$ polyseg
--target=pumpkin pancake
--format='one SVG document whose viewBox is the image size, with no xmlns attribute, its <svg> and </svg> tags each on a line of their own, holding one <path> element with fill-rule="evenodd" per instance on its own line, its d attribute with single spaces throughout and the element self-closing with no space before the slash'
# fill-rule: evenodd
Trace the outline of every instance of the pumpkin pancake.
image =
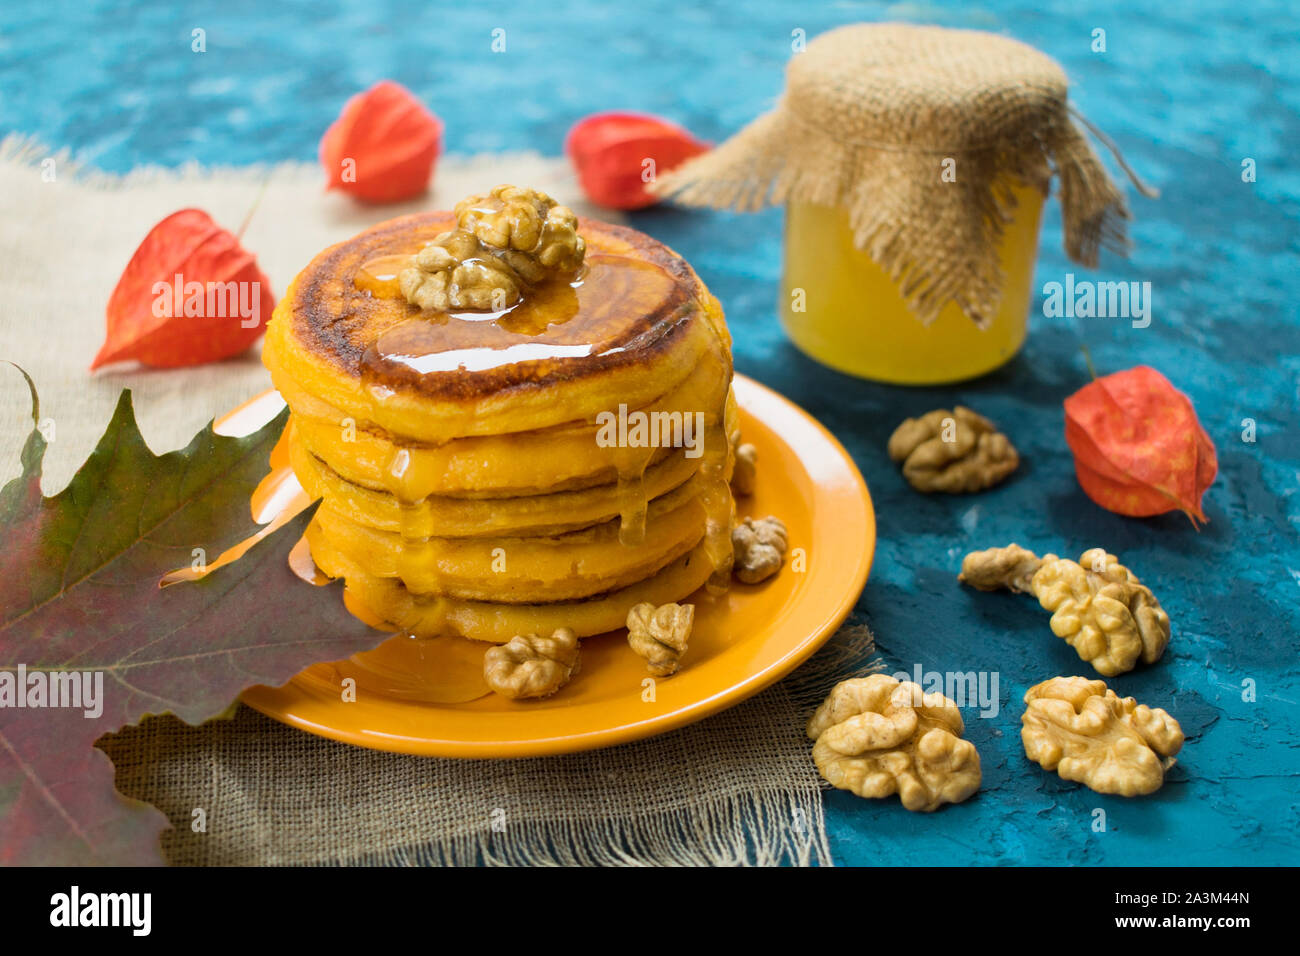
<svg viewBox="0 0 1300 956">
<path fill-rule="evenodd" d="M 289 443 L 290 463 L 304 489 L 313 497 L 323 497 L 331 507 L 353 522 L 387 532 L 404 533 L 408 537 L 465 537 L 554 535 L 591 526 L 621 516 L 627 498 L 615 482 L 588 488 L 499 499 L 429 496 L 414 504 L 404 504 L 395 496 L 346 481 L 315 456 L 298 439 L 292 422 Z M 677 452 L 647 469 L 639 488 L 650 514 L 662 496 L 700 493 L 701 484 L 689 482 L 698 470 L 698 462 Z"/>
<path fill-rule="evenodd" d="M 291 284 L 268 326 L 262 358 L 292 412 L 287 439 L 290 462 L 305 491 L 324 500 L 306 534 L 315 560 L 379 617 L 419 637 L 453 634 L 494 642 L 568 626 L 582 637 L 621 627 L 633 604 L 682 601 L 703 584 L 720 589 L 730 575 L 733 504 L 729 488 L 738 418 L 731 390 L 730 338 L 719 305 L 687 263 L 664 245 L 632 229 L 576 218 L 539 193 L 502 188 L 457 205 L 458 214 L 424 213 L 384 222 L 319 254 Z"/>
<path fill-rule="evenodd" d="M 368 488 L 387 491 L 410 503 L 431 495 L 471 497 L 515 497 L 582 488 L 613 482 L 617 477 L 617 457 L 596 441 L 599 425 L 586 421 L 504 436 L 475 436 L 429 445 L 404 438 L 399 444 L 375 425 L 349 420 L 344 413 L 306 395 L 290 380 L 277 380 L 276 386 L 294 410 L 296 429 L 301 443 L 341 477 Z M 703 410 L 714 415 L 729 387 L 729 376 L 697 374 L 641 410 L 647 414 L 687 414 Z M 654 448 L 648 465 L 652 466 L 669 455 L 670 447 Z"/>
<path fill-rule="evenodd" d="M 648 521 L 643 539 L 633 547 L 620 543 L 620 523 L 617 518 L 588 528 L 556 535 L 523 537 L 436 537 L 413 539 L 357 524 L 326 504 L 317 511 L 312 541 L 317 533 L 334 548 L 347 554 L 364 572 L 374 577 L 399 578 L 411 592 L 514 604 L 577 599 L 631 584 L 650 576 L 698 544 L 704 533 L 705 514 L 697 495 L 676 495 Z"/>
<path fill-rule="evenodd" d="M 644 580 L 628 586 L 579 600 L 526 604 L 512 604 L 415 595 L 396 579 L 368 576 L 354 561 L 309 530 L 311 553 L 318 567 L 330 577 L 345 579 L 347 588 L 377 617 L 416 637 L 434 637 L 452 634 L 487 642 L 506 643 L 517 635 L 531 633 L 548 634 L 561 627 L 569 627 L 581 638 L 603 633 L 623 627 L 630 609 L 643 601 L 658 605 L 682 600 L 705 584 L 714 568 L 703 543 Z"/>
<path fill-rule="evenodd" d="M 375 263 L 390 263 L 412 255 L 456 223 L 449 213 L 423 213 L 384 222 L 321 253 L 295 278 L 268 325 L 263 359 L 274 375 L 292 380 L 299 388 L 359 421 L 371 422 L 389 434 L 434 443 L 467 436 L 509 434 L 590 419 L 621 404 L 637 409 L 672 391 L 707 362 L 730 372 L 730 340 L 718 303 L 687 264 L 664 245 L 632 229 L 583 219 L 578 226 L 587 248 L 584 270 L 574 282 L 551 282 L 513 308 L 497 313 L 469 312 L 431 314 L 408 303 Z"/>
</svg>

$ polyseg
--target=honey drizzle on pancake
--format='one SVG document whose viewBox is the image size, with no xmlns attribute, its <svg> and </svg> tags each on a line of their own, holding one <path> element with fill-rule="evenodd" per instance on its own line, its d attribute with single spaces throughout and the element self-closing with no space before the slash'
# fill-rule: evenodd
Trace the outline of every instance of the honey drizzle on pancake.
<svg viewBox="0 0 1300 956">
<path fill-rule="evenodd" d="M 706 414 L 706 426 L 703 441 L 703 456 L 699 472 L 703 485 L 701 499 L 706 515 L 704 553 L 713 570 L 706 583 L 707 591 L 716 595 L 725 592 L 729 587 L 734 558 L 731 533 L 735 515 L 735 504 L 729 481 L 733 453 L 726 421 L 726 399 L 720 407 Z M 710 324 L 716 339 L 716 346 L 701 363 L 710 362 L 718 366 L 724 363 L 728 382 L 731 376 L 729 339 L 719 320 L 711 320 Z"/>
<path fill-rule="evenodd" d="M 407 255 L 386 255 L 373 258 L 362 264 L 354 278 L 354 284 L 359 290 L 368 292 L 379 298 L 397 298 L 401 296 L 398 278 L 401 271 L 410 264 L 411 256 Z"/>
<path fill-rule="evenodd" d="M 734 515 L 734 503 L 727 477 L 727 465 L 731 451 L 722 415 L 718 414 L 705 431 L 704 459 L 699 471 L 704 480 L 701 498 L 706 513 L 705 554 L 714 570 L 706 585 L 710 593 L 718 594 L 728 589 L 733 561 L 731 531 Z"/>
<path fill-rule="evenodd" d="M 616 502 L 620 518 L 619 541 L 623 546 L 636 546 L 644 541 L 648 503 L 644 479 L 645 471 L 655 452 L 655 447 L 641 448 L 614 448 L 617 476 Z"/>
<path fill-rule="evenodd" d="M 402 543 L 398 558 L 400 576 L 404 580 L 412 580 L 417 573 L 436 582 L 440 579 L 438 559 L 430 541 L 434 530 L 420 501 L 413 501 L 405 492 L 405 476 L 410 464 L 410 452 L 406 449 L 396 445 L 385 470 L 388 489 L 396 498 L 399 508 L 399 533 Z M 442 591 L 440 586 L 432 589 L 435 593 Z"/>
<path fill-rule="evenodd" d="M 497 312 L 413 312 L 411 317 L 382 331 L 361 360 L 362 379 L 373 394 L 383 395 L 394 370 L 407 370 L 422 376 L 473 373 L 528 363 L 563 363 L 638 347 L 640 337 L 628 340 L 609 335 L 606 329 L 620 327 L 614 316 L 618 311 L 661 302 L 669 297 L 675 284 L 673 276 L 655 264 L 623 256 L 597 255 L 588 258 L 584 273 L 571 282 L 549 282 L 532 289 L 520 303 Z M 369 277 L 392 266 L 377 265 L 393 257 L 387 256 L 368 261 L 358 273 L 357 282 L 372 283 Z M 674 317 L 641 334 L 654 341 L 668 332 L 680 317 Z"/>
</svg>

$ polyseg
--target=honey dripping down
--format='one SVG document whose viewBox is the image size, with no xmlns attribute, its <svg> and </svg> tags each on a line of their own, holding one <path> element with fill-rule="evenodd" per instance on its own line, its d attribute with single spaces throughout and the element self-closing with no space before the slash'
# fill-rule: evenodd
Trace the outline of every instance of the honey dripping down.
<svg viewBox="0 0 1300 956">
<path fill-rule="evenodd" d="M 431 540 L 434 533 L 431 518 L 432 510 L 427 507 L 427 499 L 412 500 L 405 479 L 411 463 L 409 450 L 398 445 L 391 455 L 386 472 L 387 489 L 398 500 L 401 544 L 398 554 L 397 568 L 400 579 L 409 586 L 409 582 L 419 579 L 431 594 L 442 596 L 441 577 L 437 551 Z"/>
<path fill-rule="evenodd" d="M 728 430 L 727 413 L 730 391 L 728 387 L 722 401 L 722 406 L 707 414 L 700 474 L 703 485 L 701 499 L 707 517 L 704 540 L 705 555 L 713 570 L 705 586 L 710 594 L 718 595 L 729 589 L 734 561 L 734 553 L 731 535 L 735 517 L 735 504 L 730 485 L 730 475 L 734 462 L 734 450 Z M 722 328 L 714 324 L 715 347 L 706 361 L 714 366 L 715 373 L 724 375 L 729 383 L 732 372 L 729 343 Z"/>
<path fill-rule="evenodd" d="M 718 415 L 706 428 L 703 460 L 700 467 L 703 484 L 701 498 L 706 514 L 706 524 L 704 541 L 706 558 L 714 570 L 705 585 L 710 593 L 717 594 L 728 590 L 734 558 L 731 537 L 731 532 L 734 515 L 734 502 L 727 477 L 727 469 L 732 451 L 722 416 Z"/>
<path fill-rule="evenodd" d="M 619 543 L 625 546 L 637 546 L 644 543 L 648 505 L 644 479 L 645 472 L 656 451 L 653 447 L 642 448 L 628 447 L 615 449 L 614 457 L 616 472 L 616 503 L 619 519 Z"/>
</svg>

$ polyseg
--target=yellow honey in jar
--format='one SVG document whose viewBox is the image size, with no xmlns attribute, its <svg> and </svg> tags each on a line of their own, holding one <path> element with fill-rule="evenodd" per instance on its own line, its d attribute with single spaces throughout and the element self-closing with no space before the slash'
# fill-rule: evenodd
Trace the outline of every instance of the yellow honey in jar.
<svg viewBox="0 0 1300 956">
<path fill-rule="evenodd" d="M 823 364 L 858 377 L 899 384 L 947 383 L 973 378 L 1009 362 L 1026 337 L 1043 203 L 1055 181 L 1066 253 L 1072 261 L 1096 269 L 1101 248 L 1125 252 L 1127 203 L 1072 115 L 1065 72 L 1054 59 L 1014 39 L 984 32 L 895 23 L 868 23 L 838 27 L 813 39 L 787 62 L 785 90 L 776 105 L 716 148 L 669 171 L 649 188 L 682 204 L 747 212 L 778 204 L 786 207 L 785 264 L 778 313 L 788 336 L 800 350 Z M 1117 159 L 1144 196 L 1156 194 L 1140 182 L 1115 151 Z M 1096 128 L 1083 121 L 1104 142 L 1115 148 Z"/>
<path fill-rule="evenodd" d="M 1026 336 L 1044 195 L 1039 188 L 1025 184 L 1013 187 L 1016 205 L 1012 220 L 1006 225 L 998 244 L 998 257 L 1005 278 L 999 307 L 986 328 L 981 328 L 954 303 L 947 303 L 933 322 L 925 325 L 906 304 L 898 286 L 880 266 L 855 245 L 847 209 L 792 200 L 786 206 L 785 263 L 778 313 L 788 336 L 799 349 L 821 363 L 853 375 L 895 384 L 932 384 L 972 378 L 1003 365 L 1017 353 Z"/>
</svg>

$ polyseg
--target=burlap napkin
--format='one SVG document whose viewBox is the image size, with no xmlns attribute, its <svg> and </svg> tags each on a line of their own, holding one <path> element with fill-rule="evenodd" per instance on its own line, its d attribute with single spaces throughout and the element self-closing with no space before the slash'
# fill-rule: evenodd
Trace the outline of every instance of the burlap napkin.
<svg viewBox="0 0 1300 956">
<path fill-rule="evenodd" d="M 871 654 L 870 634 L 851 627 L 792 679 L 706 722 L 645 742 L 587 754 L 521 761 L 452 761 L 379 753 L 319 739 L 240 707 L 233 719 L 192 728 L 171 717 L 151 718 L 100 742 L 117 764 L 119 790 L 157 805 L 174 824 L 162 840 L 166 859 L 177 864 L 499 863 L 721 864 L 830 863 L 817 776 L 801 727 L 832 681 L 864 666 Z M 0 320 L 0 356 L 24 366 L 39 387 L 49 446 L 44 484 L 47 495 L 64 486 L 98 440 L 122 387 L 132 387 L 143 434 L 157 453 L 181 446 L 207 421 L 270 386 L 256 354 L 209 366 L 179 371 L 85 371 L 103 338 L 104 306 L 131 252 L 153 223 L 179 208 L 198 205 L 231 229 L 241 222 L 265 180 L 269 183 L 244 238 L 279 292 L 314 253 L 378 220 L 422 208 L 449 208 L 457 197 L 506 181 L 530 183 L 583 211 L 566 163 L 523 154 L 442 161 L 434 194 L 404 206 L 364 207 L 322 192 L 322 176 L 311 166 L 229 170 L 139 171 L 121 179 L 83 172 L 34 144 L 12 138 L 0 145 L 0 284 L 6 295 Z M 31 425 L 27 392 L 17 372 L 0 370 L 0 481 L 18 474 L 18 451 Z"/>
<path fill-rule="evenodd" d="M 190 727 L 172 717 L 150 718 L 100 742 L 116 765 L 118 790 L 159 807 L 174 824 L 162 839 L 167 861 L 180 865 L 332 864 L 657 865 L 830 864 L 817 775 L 803 723 L 850 657 L 861 663 L 871 653 L 870 638 L 864 628 L 848 628 L 798 675 L 752 699 L 701 723 L 639 743 L 581 754 L 522 760 L 473 761 L 411 757 L 356 748 L 288 728 L 243 706 L 231 720 Z"/>
</svg>

